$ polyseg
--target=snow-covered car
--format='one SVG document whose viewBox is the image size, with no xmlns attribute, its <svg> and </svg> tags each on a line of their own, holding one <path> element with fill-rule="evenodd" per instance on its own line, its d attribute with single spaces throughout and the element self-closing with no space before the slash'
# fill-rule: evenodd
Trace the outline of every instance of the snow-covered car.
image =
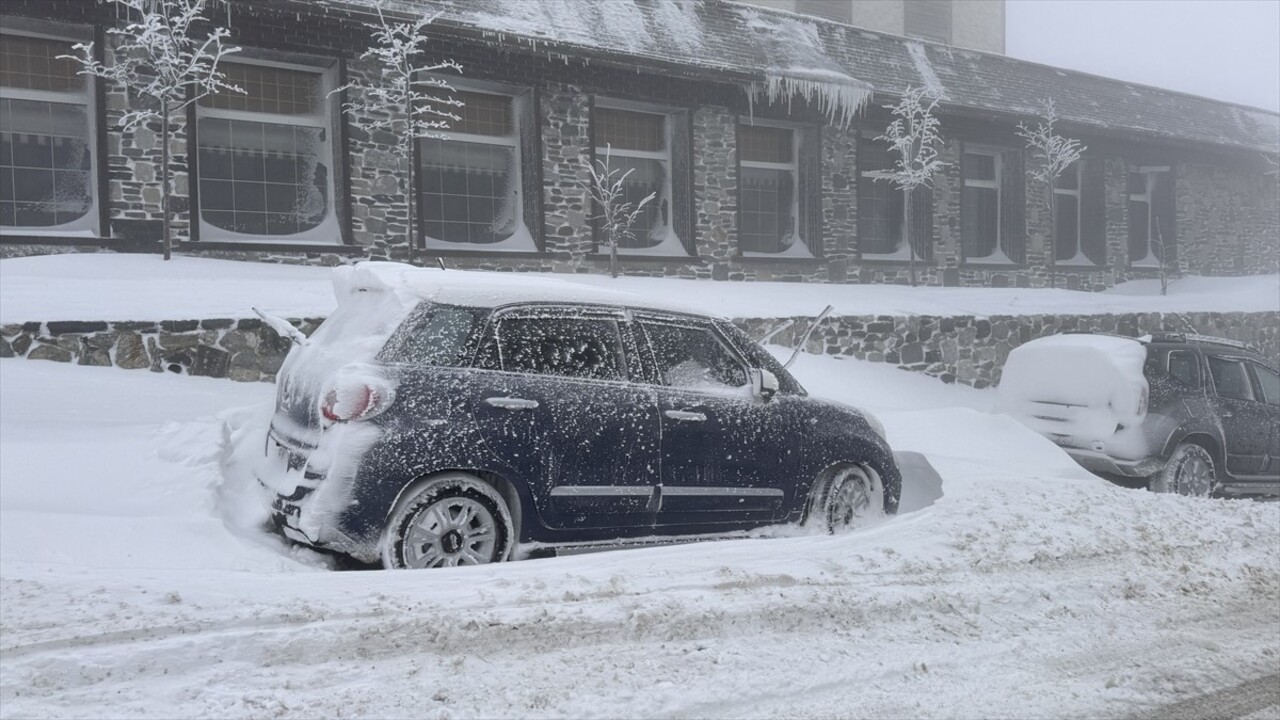
<svg viewBox="0 0 1280 720">
<path fill-rule="evenodd" d="M 1200 335 L 1164 334 L 1139 338 L 1085 334 L 1064 334 L 1034 340 L 1013 349 L 1004 367 L 999 388 L 999 407 L 1062 447 L 1087 470 L 1129 484 L 1144 485 L 1153 490 L 1199 496 L 1280 494 L 1280 374 L 1258 352 L 1238 342 Z"/>
<path fill-rule="evenodd" d="M 280 320 L 272 323 L 296 342 L 278 377 L 277 403 L 257 477 L 275 495 L 272 510 L 277 529 L 292 540 L 388 567 L 433 567 L 487 563 L 561 548 L 733 533 L 768 525 L 806 523 L 830 532 L 869 516 L 896 513 L 902 480 L 880 424 L 868 412 L 811 398 L 777 360 L 730 323 L 642 297 L 558 280 L 414 268 L 391 263 L 363 263 L 334 271 L 338 307 L 308 340 Z"/>
</svg>

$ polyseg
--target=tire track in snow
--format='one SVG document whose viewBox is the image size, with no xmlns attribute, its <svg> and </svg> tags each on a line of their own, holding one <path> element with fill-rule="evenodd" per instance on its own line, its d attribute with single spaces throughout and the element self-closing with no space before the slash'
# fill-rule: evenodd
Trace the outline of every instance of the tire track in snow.
<svg viewBox="0 0 1280 720">
<path fill-rule="evenodd" d="M 1247 717 L 1268 709 L 1275 709 L 1271 717 L 1280 717 L 1280 672 L 1249 680 L 1234 686 L 1198 696 L 1132 716 L 1132 720 L 1234 720 Z"/>
</svg>

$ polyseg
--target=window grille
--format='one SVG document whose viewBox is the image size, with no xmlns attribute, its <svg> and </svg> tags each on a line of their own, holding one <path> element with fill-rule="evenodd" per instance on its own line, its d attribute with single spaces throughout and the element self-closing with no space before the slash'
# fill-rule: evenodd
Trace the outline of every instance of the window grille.
<svg viewBox="0 0 1280 720">
<path fill-rule="evenodd" d="M 466 104 L 452 110 L 461 118 L 440 134 L 446 137 L 419 140 L 419 197 L 422 226 L 428 247 L 453 248 L 465 245 L 490 246 L 512 237 L 519 228 L 522 209 L 518 133 L 515 120 L 514 97 L 469 91 L 456 91 L 454 96 Z"/>
<path fill-rule="evenodd" d="M 244 95 L 227 91 L 202 98 L 196 107 L 201 239 L 242 240 L 256 239 L 337 241 L 337 232 L 326 232 L 321 226 L 332 217 L 332 153 L 324 74 L 320 72 L 240 62 L 220 64 L 229 81 L 247 91 Z"/>
<path fill-rule="evenodd" d="M 38 233 L 96 231 L 96 195 L 93 171 L 92 117 L 88 85 L 73 60 L 58 59 L 57 55 L 74 54 L 73 42 L 5 34 L 0 40 L 0 227 Z"/>
</svg>

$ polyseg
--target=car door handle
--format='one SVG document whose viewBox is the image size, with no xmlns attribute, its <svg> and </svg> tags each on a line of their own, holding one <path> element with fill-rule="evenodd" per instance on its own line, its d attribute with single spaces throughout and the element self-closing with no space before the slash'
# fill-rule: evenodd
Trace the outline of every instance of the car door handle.
<svg viewBox="0 0 1280 720">
<path fill-rule="evenodd" d="M 707 420 L 705 413 L 679 410 L 668 410 L 664 412 L 667 418 L 683 421 L 694 421 L 699 422 Z"/>
<path fill-rule="evenodd" d="M 511 410 L 519 410 L 534 409 L 540 406 L 537 401 L 513 397 L 491 397 L 484 400 L 487 404 L 494 407 Z"/>
</svg>

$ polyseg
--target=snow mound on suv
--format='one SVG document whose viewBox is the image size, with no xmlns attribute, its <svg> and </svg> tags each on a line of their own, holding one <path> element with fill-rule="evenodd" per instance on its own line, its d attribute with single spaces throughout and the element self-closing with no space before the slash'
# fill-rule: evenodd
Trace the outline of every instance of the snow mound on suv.
<svg viewBox="0 0 1280 720">
<path fill-rule="evenodd" d="M 1148 384 L 1143 371 L 1147 355 L 1145 345 L 1134 339 L 1101 335 L 1067 334 L 1035 339 L 1012 350 L 1004 367 L 998 391 L 997 410 L 1014 416 L 1033 429 L 1065 445 L 1101 449 L 1097 444 L 1105 443 L 1112 452 L 1124 443 L 1124 428 L 1132 429 L 1135 440 L 1139 440 L 1138 427 L 1147 410 Z M 1133 447 L 1131 451 L 1141 454 L 1146 448 Z"/>
</svg>

